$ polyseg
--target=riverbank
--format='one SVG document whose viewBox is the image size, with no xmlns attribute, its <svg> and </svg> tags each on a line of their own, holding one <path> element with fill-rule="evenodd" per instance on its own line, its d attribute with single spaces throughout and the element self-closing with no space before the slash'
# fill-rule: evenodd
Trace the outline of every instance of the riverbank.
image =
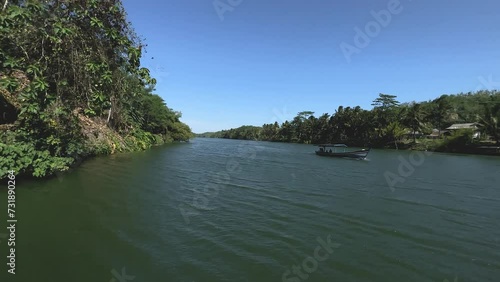
<svg viewBox="0 0 500 282">
<path fill-rule="evenodd" d="M 150 70 L 141 66 L 142 49 L 145 45 L 135 33 L 126 15 L 121 1 L 108 2 L 97 5 L 95 1 L 86 1 L 64 5 L 57 2 L 32 1 L 19 3 L 15 1 L 6 1 L 0 16 L 0 22 L 4 23 L 0 38 L 2 45 L 0 59 L 3 63 L 0 73 L 0 178 L 4 178 L 9 170 L 15 171 L 17 176 L 47 177 L 67 170 L 87 157 L 130 151 L 144 150 L 152 146 L 175 141 L 190 140 L 192 132 L 189 126 L 179 121 L 183 114 L 168 107 L 163 98 L 154 93 L 157 81 L 151 75 Z"/>
<path fill-rule="evenodd" d="M 97 118 L 90 118 L 81 113 L 74 111 L 74 115 L 77 119 L 81 133 L 76 140 L 80 144 L 78 150 L 75 150 L 71 155 L 63 157 L 59 156 L 55 156 L 48 150 L 41 151 L 35 149 L 33 144 L 19 140 L 20 134 L 15 126 L 3 131 L 0 130 L 0 179 L 6 178 L 8 171 L 12 170 L 16 172 L 16 177 L 27 178 L 48 178 L 64 172 L 79 165 L 84 161 L 93 157 L 120 153 L 146 150 L 152 147 L 176 142 L 181 140 L 175 140 L 171 133 L 163 134 L 153 134 L 149 132 L 138 129 L 130 131 L 124 134 L 114 130 L 107 125 L 105 120 Z M 188 137 L 185 141 L 189 141 Z"/>
<path fill-rule="evenodd" d="M 384 144 L 373 144 L 364 142 L 356 142 L 342 141 L 350 147 L 368 147 L 376 149 L 405 150 L 425 151 L 429 151 L 445 153 L 464 154 L 479 155 L 500 156 L 500 145 L 496 145 L 495 142 L 490 142 L 484 141 L 468 144 L 461 144 L 456 142 L 453 138 L 447 139 L 417 139 L 416 144 L 412 141 L 402 142 L 391 142 Z M 224 138 L 214 137 L 212 136 L 208 137 L 198 133 L 197 138 L 207 138 L 222 139 L 243 140 L 262 141 L 267 142 L 289 144 L 305 144 L 305 143 L 274 141 L 252 139 L 246 139 Z"/>
<path fill-rule="evenodd" d="M 440 139 L 419 139 L 415 142 L 403 142 L 396 145 L 388 146 L 383 148 L 390 149 L 417 150 L 420 151 L 430 151 L 446 153 L 471 154 L 476 155 L 481 155 L 500 156 L 500 146 L 493 142 L 484 141 L 464 142 L 463 138 L 451 137 L 452 138 Z"/>
</svg>

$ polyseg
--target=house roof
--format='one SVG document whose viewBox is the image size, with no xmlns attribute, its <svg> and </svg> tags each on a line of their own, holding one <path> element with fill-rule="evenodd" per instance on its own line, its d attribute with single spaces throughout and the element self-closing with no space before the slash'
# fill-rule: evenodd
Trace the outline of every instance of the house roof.
<svg viewBox="0 0 500 282">
<path fill-rule="evenodd" d="M 477 123 L 464 123 L 460 124 L 454 124 L 447 128 L 445 128 L 449 130 L 466 129 L 477 129 Z"/>
</svg>

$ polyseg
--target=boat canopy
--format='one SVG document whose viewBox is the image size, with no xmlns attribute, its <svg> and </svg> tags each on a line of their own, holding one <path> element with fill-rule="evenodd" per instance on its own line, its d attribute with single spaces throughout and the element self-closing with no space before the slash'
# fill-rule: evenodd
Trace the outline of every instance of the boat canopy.
<svg viewBox="0 0 500 282">
<path fill-rule="evenodd" d="M 345 147 L 343 148 L 348 147 L 347 145 L 343 144 L 321 144 L 316 146 L 321 147 Z"/>
</svg>

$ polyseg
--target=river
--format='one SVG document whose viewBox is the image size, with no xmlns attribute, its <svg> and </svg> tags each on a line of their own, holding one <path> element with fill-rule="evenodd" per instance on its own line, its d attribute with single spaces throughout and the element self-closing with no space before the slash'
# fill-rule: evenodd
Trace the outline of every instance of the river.
<svg viewBox="0 0 500 282">
<path fill-rule="evenodd" d="M 500 159 L 495 157 L 386 150 L 372 150 L 365 161 L 317 157 L 311 145 L 213 139 L 194 139 L 190 143 L 168 145 L 141 152 L 121 154 L 91 159 L 72 171 L 49 180 L 36 181 L 18 180 L 16 187 L 16 275 L 7 274 L 7 183 L 0 188 L 0 281 L 74 282 L 177 281 L 189 282 L 230 281 L 343 281 L 385 281 L 498 281 L 500 274 Z"/>
</svg>

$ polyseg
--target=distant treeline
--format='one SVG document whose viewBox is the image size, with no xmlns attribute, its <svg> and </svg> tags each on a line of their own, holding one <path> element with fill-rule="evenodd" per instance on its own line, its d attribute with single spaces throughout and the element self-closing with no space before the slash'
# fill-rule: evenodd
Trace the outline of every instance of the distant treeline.
<svg viewBox="0 0 500 282">
<path fill-rule="evenodd" d="M 381 94 L 372 103 L 373 109 L 367 110 L 358 107 L 345 107 L 341 106 L 332 114 L 325 113 L 317 118 L 312 111 L 301 111 L 293 120 L 270 124 L 265 124 L 261 127 L 251 126 L 244 126 L 234 129 L 224 130 L 217 132 L 197 134 L 202 137 L 255 140 L 315 144 L 324 143 L 346 143 L 353 146 L 365 146 L 369 144 L 373 146 L 383 146 L 400 142 L 406 135 L 410 142 L 416 142 L 417 136 L 431 134 L 434 129 L 442 130 L 455 123 L 479 123 L 484 136 L 490 136 L 498 145 L 500 134 L 500 91 L 494 90 L 492 91 L 481 91 L 473 93 L 463 93 L 456 95 L 444 95 L 431 101 L 421 102 L 400 103 L 395 95 Z M 469 132 L 462 132 L 459 134 L 472 134 Z"/>
</svg>

